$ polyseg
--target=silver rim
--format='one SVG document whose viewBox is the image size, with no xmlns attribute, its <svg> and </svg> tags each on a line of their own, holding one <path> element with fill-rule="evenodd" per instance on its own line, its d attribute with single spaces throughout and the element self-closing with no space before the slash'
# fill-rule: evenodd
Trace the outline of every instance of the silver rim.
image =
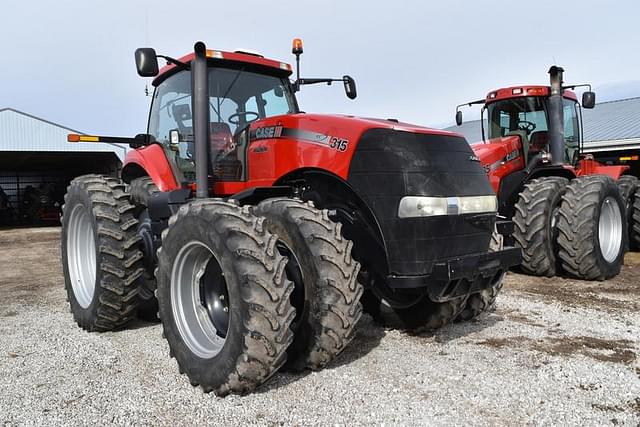
<svg viewBox="0 0 640 427">
<path fill-rule="evenodd" d="M 91 217 L 83 205 L 76 205 L 71 212 L 68 228 L 67 241 L 67 260 L 70 278 L 75 298 L 78 303 L 82 308 L 86 309 L 92 302 L 95 290 L 96 274 L 96 248 L 93 227 Z"/>
<path fill-rule="evenodd" d="M 173 264 L 170 289 L 172 312 L 179 332 L 184 342 L 191 351 L 200 358 L 207 359 L 215 357 L 223 347 L 225 342 L 229 324 L 229 299 L 224 276 L 221 271 L 220 264 L 208 247 L 202 243 L 193 241 L 185 245 L 178 254 Z"/>
<path fill-rule="evenodd" d="M 602 204 L 601 209 L 598 228 L 598 234 L 601 252 L 603 257 L 607 262 L 611 263 L 618 257 L 622 244 L 622 215 L 617 201 L 612 197 L 606 197 Z"/>
</svg>

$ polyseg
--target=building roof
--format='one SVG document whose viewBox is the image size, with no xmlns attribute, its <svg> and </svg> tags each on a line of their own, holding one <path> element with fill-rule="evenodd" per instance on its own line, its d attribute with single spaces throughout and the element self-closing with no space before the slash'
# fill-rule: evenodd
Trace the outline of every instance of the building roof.
<svg viewBox="0 0 640 427">
<path fill-rule="evenodd" d="M 640 138 L 640 97 L 631 98 L 600 103 L 596 104 L 595 109 L 582 109 L 585 147 L 596 146 L 605 141 L 635 140 Z M 482 139 L 480 120 L 466 121 L 460 126 L 452 126 L 445 129 L 463 134 L 469 142 L 476 142 Z"/>
<path fill-rule="evenodd" d="M 1 108 L 0 113 L 0 151 L 55 152 L 111 152 L 118 156 L 122 162 L 126 153 L 126 147 L 113 144 L 67 143 L 67 133 L 83 133 L 70 128 L 32 115 L 12 108 Z"/>
</svg>

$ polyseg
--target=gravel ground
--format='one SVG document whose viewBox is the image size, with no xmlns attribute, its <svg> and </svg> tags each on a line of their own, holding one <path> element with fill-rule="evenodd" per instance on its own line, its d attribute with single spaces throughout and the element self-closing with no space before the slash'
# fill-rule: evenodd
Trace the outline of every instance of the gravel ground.
<svg viewBox="0 0 640 427">
<path fill-rule="evenodd" d="M 496 311 L 470 323 L 454 324 L 432 334 L 418 336 L 376 327 L 368 316 L 363 316 L 355 341 L 327 370 L 299 375 L 280 373 L 255 393 L 244 397 L 232 396 L 221 399 L 191 387 L 185 377 L 179 375 L 157 324 L 139 323 L 124 331 L 91 335 L 77 328 L 68 311 L 59 264 L 59 228 L 14 230 L 0 230 L 0 421 L 1 425 L 116 424 L 192 425 L 197 424 L 235 425 L 244 424 L 388 424 L 487 425 L 560 424 L 583 425 L 640 425 L 640 283 L 640 255 L 628 256 L 622 275 L 614 280 L 598 283 L 509 275 Z"/>
</svg>

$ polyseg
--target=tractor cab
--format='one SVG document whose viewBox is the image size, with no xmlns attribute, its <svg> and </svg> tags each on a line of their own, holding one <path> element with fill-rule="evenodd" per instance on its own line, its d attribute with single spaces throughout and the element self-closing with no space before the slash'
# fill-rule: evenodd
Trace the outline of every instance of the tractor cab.
<svg viewBox="0 0 640 427">
<path fill-rule="evenodd" d="M 209 132 L 208 150 L 211 173 L 218 181 L 243 181 L 246 177 L 246 166 L 248 130 L 251 123 L 270 117 L 297 113 L 298 109 L 293 89 L 288 79 L 292 68 L 283 62 L 277 66 L 263 66 L 254 62 L 255 57 L 242 53 L 232 54 L 236 60 L 224 60 L 224 55 L 229 53 L 215 51 L 216 59 L 210 61 L 207 67 Z M 193 125 L 191 74 L 189 70 L 170 67 L 156 79 L 147 133 L 161 144 L 180 182 L 195 182 L 195 147 Z"/>
<path fill-rule="evenodd" d="M 487 97 L 485 107 L 487 113 L 488 127 L 487 132 L 489 142 L 516 135 L 520 140 L 525 165 L 529 164 L 529 160 L 538 154 L 550 151 L 549 150 L 548 86 L 532 86 L 530 87 L 517 87 L 502 89 L 490 93 Z M 580 151 L 581 137 L 580 106 L 573 92 L 565 91 L 563 98 L 564 121 L 563 125 L 564 133 L 564 139 L 565 163 L 576 165 Z"/>
</svg>

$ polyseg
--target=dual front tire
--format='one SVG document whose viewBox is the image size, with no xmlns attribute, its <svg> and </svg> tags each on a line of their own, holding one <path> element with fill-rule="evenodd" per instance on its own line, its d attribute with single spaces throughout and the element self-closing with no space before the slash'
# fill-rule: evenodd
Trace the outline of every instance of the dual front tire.
<svg viewBox="0 0 640 427">
<path fill-rule="evenodd" d="M 613 180 L 607 176 L 595 175 L 576 178 L 570 181 L 560 177 L 548 177 L 532 180 L 524 188 L 515 207 L 514 226 L 514 238 L 517 245 L 522 248 L 523 255 L 522 270 L 528 274 L 551 277 L 563 272 L 578 279 L 589 280 L 604 280 L 617 275 L 620 271 L 628 240 L 628 217 L 632 214 L 623 194 Z"/>
<path fill-rule="evenodd" d="M 357 279 L 360 266 L 351 256 L 352 243 L 342 236 L 340 224 L 329 219 L 328 211 L 316 209 L 311 203 L 283 198 L 266 200 L 252 209 L 220 200 L 197 200 L 184 205 L 171 219 L 162 237 L 162 246 L 158 252 L 157 293 L 164 334 L 169 344 L 171 356 L 176 358 L 180 371 L 188 376 L 192 384 L 221 396 L 231 393 L 247 393 L 263 383 L 285 363 L 292 369 L 321 369 L 334 359 L 352 339 L 362 311 L 359 300 L 363 290 Z"/>
<path fill-rule="evenodd" d="M 149 313 L 159 310 L 164 335 L 181 372 L 187 375 L 191 383 L 222 396 L 231 393 L 245 394 L 263 383 L 287 361 L 291 369 L 321 369 L 333 360 L 354 337 L 356 325 L 362 313 L 360 302 L 363 289 L 357 279 L 360 266 L 351 256 L 352 243 L 343 237 L 340 224 L 331 220 L 328 211 L 315 208 L 311 203 L 288 199 L 270 199 L 252 208 L 216 199 L 196 200 L 184 205 L 170 220 L 157 253 L 157 267 L 153 273 L 144 262 L 150 244 L 145 241 L 145 212 L 149 199 L 157 189 L 148 178 L 134 180 L 129 188 L 118 179 L 96 175 L 77 177 L 69 186 L 63 210 L 62 254 L 66 288 L 72 312 L 78 325 L 89 331 L 108 331 L 122 328 L 135 318 L 140 308 Z"/>
</svg>

